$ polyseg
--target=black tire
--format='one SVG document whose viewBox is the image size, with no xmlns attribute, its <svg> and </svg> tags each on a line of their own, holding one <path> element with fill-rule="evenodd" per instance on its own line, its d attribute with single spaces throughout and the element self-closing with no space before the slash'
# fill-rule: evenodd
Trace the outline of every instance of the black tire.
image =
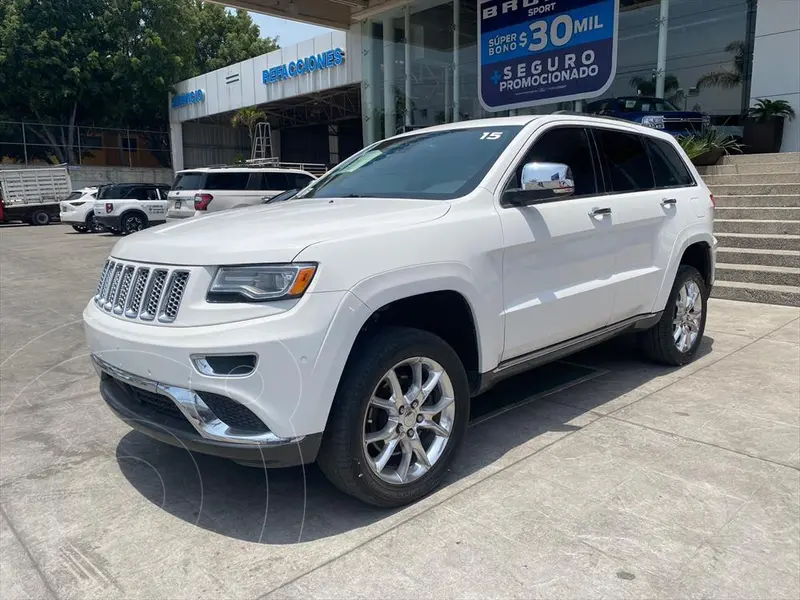
<svg viewBox="0 0 800 600">
<path fill-rule="evenodd" d="M 31 216 L 30 221 L 32 225 L 41 226 L 48 225 L 51 221 L 51 217 L 46 211 L 42 210 L 36 210 Z"/>
<path fill-rule="evenodd" d="M 72 225 L 72 227 L 76 232 L 81 233 L 85 233 L 87 232 L 87 228 L 83 225 L 79 225 L 75 224 L 76 225 Z"/>
<path fill-rule="evenodd" d="M 415 502 L 430 493 L 441 483 L 461 444 L 469 419 L 470 394 L 466 372 L 456 352 L 442 339 L 426 331 L 400 327 L 388 327 L 357 344 L 349 358 L 335 396 L 317 460 L 322 471 L 336 487 L 366 503 L 381 507 L 394 507 Z M 443 367 L 449 377 L 453 387 L 456 408 L 450 435 L 441 455 L 424 475 L 407 484 L 391 484 L 381 479 L 366 462 L 366 454 L 362 441 L 365 418 L 373 392 L 389 370 L 403 360 L 419 356 L 430 358 Z"/>
<path fill-rule="evenodd" d="M 639 336 L 641 347 L 649 359 L 659 363 L 674 366 L 680 366 L 691 362 L 696 355 L 703 338 L 707 314 L 708 288 L 701 274 L 693 267 L 686 265 L 680 265 L 675 278 L 665 309 L 659 322 L 651 328 L 643 332 Z M 682 352 L 678 347 L 673 336 L 673 322 L 677 315 L 676 301 L 682 287 L 691 281 L 698 286 L 702 300 L 702 310 L 697 338 L 688 350 Z"/>
<path fill-rule="evenodd" d="M 147 228 L 149 224 L 147 218 L 143 213 L 137 212 L 132 212 L 123 216 L 121 220 L 121 232 L 124 236 Z"/>
<path fill-rule="evenodd" d="M 86 230 L 91 233 L 103 233 L 107 229 L 99 222 L 95 219 L 93 214 L 91 212 L 86 216 L 85 226 Z"/>
</svg>

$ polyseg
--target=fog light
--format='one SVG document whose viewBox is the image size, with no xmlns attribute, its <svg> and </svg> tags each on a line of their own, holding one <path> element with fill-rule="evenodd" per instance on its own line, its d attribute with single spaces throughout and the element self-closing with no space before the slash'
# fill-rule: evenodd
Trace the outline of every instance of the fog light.
<svg viewBox="0 0 800 600">
<path fill-rule="evenodd" d="M 202 355 L 193 355 L 191 359 L 194 366 L 200 373 L 207 376 L 226 377 L 243 377 L 251 374 L 255 369 L 257 362 L 257 355 L 249 353 L 248 354 Z"/>
</svg>

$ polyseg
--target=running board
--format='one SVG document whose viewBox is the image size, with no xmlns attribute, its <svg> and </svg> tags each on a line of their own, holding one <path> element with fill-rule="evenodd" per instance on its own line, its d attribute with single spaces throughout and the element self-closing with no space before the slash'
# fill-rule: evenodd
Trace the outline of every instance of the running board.
<svg viewBox="0 0 800 600">
<path fill-rule="evenodd" d="M 480 386 L 476 395 L 484 392 L 500 381 L 525 371 L 562 358 L 605 341 L 623 333 L 633 330 L 641 330 L 650 328 L 660 320 L 662 312 L 654 313 L 636 316 L 614 324 L 568 340 L 501 362 L 492 372 L 482 374 Z"/>
</svg>

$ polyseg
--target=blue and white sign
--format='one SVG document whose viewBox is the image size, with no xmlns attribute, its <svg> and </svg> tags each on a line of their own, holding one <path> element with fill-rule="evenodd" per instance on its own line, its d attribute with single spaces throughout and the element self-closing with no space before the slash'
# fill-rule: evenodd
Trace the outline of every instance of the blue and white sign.
<svg viewBox="0 0 800 600">
<path fill-rule="evenodd" d="M 486 0 L 479 5 L 479 97 L 486 110 L 497 111 L 599 96 L 611 86 L 616 72 L 616 61 L 619 0 Z"/>
<path fill-rule="evenodd" d="M 266 85 L 290 79 L 305 74 L 338 66 L 344 63 L 344 51 L 340 48 L 335 48 L 324 52 L 268 69 L 263 70 L 262 75 L 262 82 Z"/>
<path fill-rule="evenodd" d="M 174 109 L 193 104 L 199 103 L 204 101 L 205 97 L 204 93 L 202 89 L 198 89 L 190 92 L 174 96 L 171 101 L 171 107 Z"/>
</svg>

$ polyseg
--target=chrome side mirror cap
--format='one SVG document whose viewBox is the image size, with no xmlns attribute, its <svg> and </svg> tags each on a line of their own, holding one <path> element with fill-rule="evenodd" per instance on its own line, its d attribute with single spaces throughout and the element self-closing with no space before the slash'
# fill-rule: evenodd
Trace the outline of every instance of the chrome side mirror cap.
<svg viewBox="0 0 800 600">
<path fill-rule="evenodd" d="M 520 189 L 526 192 L 539 192 L 538 196 L 545 196 L 550 199 L 571 196 L 575 191 L 574 181 L 570 167 L 562 163 L 532 162 L 524 165 L 521 176 Z"/>
</svg>

